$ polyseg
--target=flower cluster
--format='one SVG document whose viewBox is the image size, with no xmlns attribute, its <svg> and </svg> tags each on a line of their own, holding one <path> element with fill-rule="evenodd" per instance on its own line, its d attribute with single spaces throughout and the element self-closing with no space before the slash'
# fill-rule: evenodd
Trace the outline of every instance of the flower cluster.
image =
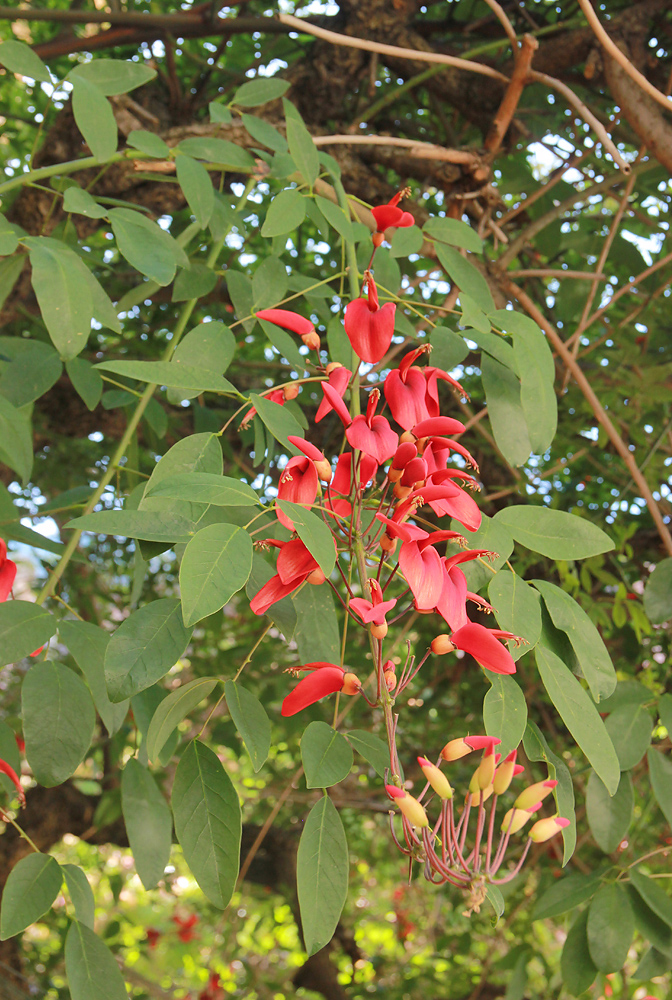
<svg viewBox="0 0 672 1000">
<path fill-rule="evenodd" d="M 492 834 L 498 790 L 493 785 L 496 763 L 492 740 L 460 821 L 455 825 L 450 787 L 438 768 L 424 761 L 428 780 L 443 802 L 440 819 L 431 833 L 422 805 L 400 788 L 400 771 L 392 706 L 429 657 L 460 651 L 471 655 L 484 669 L 501 674 L 515 673 L 515 662 L 504 642 L 520 638 L 470 619 L 469 604 L 486 613 L 493 610 L 483 598 L 470 592 L 462 565 L 471 560 L 490 560 L 495 554 L 483 549 L 468 549 L 462 531 L 436 523 L 446 517 L 472 533 L 481 525 L 481 512 L 470 491 L 479 489 L 477 461 L 459 440 L 467 428 L 460 420 L 441 411 L 447 400 L 467 394 L 449 373 L 427 362 L 427 343 L 407 352 L 390 371 L 396 307 L 392 301 L 381 306 L 371 264 L 388 228 L 413 225 L 413 217 L 397 206 L 403 191 L 387 205 L 373 209 L 377 230 L 373 235 L 373 252 L 359 296 L 346 305 L 343 324 L 354 354 L 351 369 L 333 361 L 319 369 L 322 399 L 315 418 L 316 425 L 329 415 L 343 425 L 343 445 L 334 466 L 318 445 L 294 435 L 288 440 L 299 454 L 289 459 L 278 480 L 278 498 L 317 512 L 329 527 L 335 544 L 339 586 L 326 577 L 306 544 L 295 534 L 287 542 L 268 538 L 257 544 L 277 550 L 276 572 L 251 600 L 252 611 L 259 616 L 304 585 L 331 586 L 351 620 L 369 633 L 375 673 L 364 682 L 343 663 L 314 662 L 292 667 L 290 673 L 303 676 L 283 701 L 282 716 L 292 716 L 332 693 L 358 695 L 383 708 L 388 736 L 391 783 L 386 787 L 403 814 L 406 853 L 424 858 L 429 878 L 465 887 L 493 879 L 503 860 L 509 837 L 519 829 L 522 812 L 528 817 L 537 800 L 507 815 L 500 845 L 493 851 Z M 384 650 L 389 626 L 410 612 L 439 615 L 443 626 L 419 660 L 409 652 L 399 676 Z M 268 309 L 256 315 L 295 333 L 319 356 L 320 340 L 310 320 L 288 310 Z M 465 841 L 471 808 L 478 814 L 476 844 L 465 856 Z M 485 820 L 484 802 L 493 794 L 491 818 L 485 836 L 487 858 L 481 869 L 480 848 Z M 292 533 L 296 527 L 284 510 L 277 509 L 278 521 Z M 287 397 L 285 388 L 266 396 L 282 406 Z M 509 757 L 495 773 L 514 775 Z M 358 585 L 351 577 L 356 566 Z M 532 839 L 540 836 L 536 823 Z"/>
<path fill-rule="evenodd" d="M 424 757 L 417 757 L 426 782 L 423 792 L 416 799 L 397 785 L 386 785 L 387 794 L 401 812 L 404 845 L 397 838 L 394 827 L 394 812 L 390 810 L 390 824 L 393 838 L 399 849 L 411 859 L 424 863 L 425 877 L 436 884 L 450 883 L 470 892 L 468 912 L 478 911 L 487 893 L 487 885 L 500 885 L 510 881 L 519 873 L 532 843 L 544 842 L 569 825 L 569 819 L 553 816 L 537 820 L 529 830 L 527 842 L 517 862 L 498 877 L 504 863 L 510 838 L 522 830 L 557 784 L 555 780 L 540 781 L 523 789 L 503 817 L 496 837 L 496 812 L 499 798 L 507 792 L 512 780 L 525 769 L 516 763 L 517 749 L 504 758 L 494 750 L 501 740 L 486 736 L 469 736 L 452 740 L 442 749 L 437 766 Z M 443 761 L 452 762 L 478 749 L 483 749 L 482 758 L 471 779 L 460 816 L 456 817 L 453 788 L 440 767 Z M 432 829 L 422 800 L 431 789 L 440 801 L 438 818 Z M 469 843 L 470 818 L 475 815 L 474 839 Z"/>
</svg>

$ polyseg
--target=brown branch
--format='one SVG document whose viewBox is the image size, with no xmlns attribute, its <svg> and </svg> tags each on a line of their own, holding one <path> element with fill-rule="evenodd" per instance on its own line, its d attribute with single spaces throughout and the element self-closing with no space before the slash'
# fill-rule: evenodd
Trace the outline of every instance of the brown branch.
<svg viewBox="0 0 672 1000">
<path fill-rule="evenodd" d="M 666 119 L 656 104 L 648 94 L 632 86 L 630 77 L 623 68 L 621 63 L 604 53 L 603 57 L 605 77 L 613 98 L 620 108 L 623 115 L 634 132 L 651 153 L 668 171 L 672 173 L 672 125 Z"/>
<path fill-rule="evenodd" d="M 623 69 L 629 78 L 637 83 L 642 90 L 667 110 L 672 112 L 672 101 L 659 90 L 641 73 L 636 68 L 606 32 L 588 0 L 578 0 L 579 5 L 591 27 L 605 50 Z"/>
<path fill-rule="evenodd" d="M 644 476 L 641 472 L 634 457 L 605 410 L 577 361 L 556 330 L 526 293 L 506 276 L 502 274 L 502 289 L 515 298 L 530 316 L 545 332 L 551 345 L 571 372 L 576 382 L 593 412 L 597 421 L 602 425 L 614 447 L 623 460 L 646 503 L 668 556 L 672 556 L 672 535 L 664 520 L 658 505 Z"/>
<path fill-rule="evenodd" d="M 529 73 L 533 57 L 539 46 L 538 40 L 529 34 L 525 34 L 519 48 L 514 48 L 514 68 L 501 103 L 485 141 L 485 147 L 488 152 L 493 155 L 498 151 L 510 124 L 529 77 Z"/>
<path fill-rule="evenodd" d="M 449 149 L 424 141 L 381 135 L 356 135 L 339 134 L 335 135 L 314 136 L 313 141 L 316 146 L 329 145 L 373 145 L 402 147 L 409 149 L 409 155 L 418 157 L 468 165 L 475 167 L 481 162 L 477 154 L 466 150 L 459 150 Z"/>
<path fill-rule="evenodd" d="M 597 273 L 572 270 L 566 270 L 551 268 L 531 268 L 533 269 L 513 270 L 508 272 L 509 276 L 517 278 L 524 277 L 536 277 L 560 279 L 561 278 L 570 278 L 580 280 L 602 281 L 606 280 L 607 275 L 599 272 Z"/>
</svg>

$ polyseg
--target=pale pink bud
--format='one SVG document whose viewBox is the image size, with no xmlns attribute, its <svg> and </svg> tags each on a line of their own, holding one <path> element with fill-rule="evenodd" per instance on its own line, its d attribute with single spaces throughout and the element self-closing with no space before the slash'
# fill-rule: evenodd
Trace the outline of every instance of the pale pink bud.
<svg viewBox="0 0 672 1000">
<path fill-rule="evenodd" d="M 502 764 L 498 767 L 493 780 L 494 788 L 497 795 L 502 795 L 508 788 L 513 778 L 515 772 L 517 751 L 515 749 L 507 756 Z"/>
<path fill-rule="evenodd" d="M 570 819 L 555 817 L 545 818 L 537 821 L 529 831 L 529 838 L 536 843 L 542 843 L 548 840 L 561 830 L 570 825 Z"/>
<path fill-rule="evenodd" d="M 558 783 L 557 780 L 550 779 L 533 784 L 522 791 L 514 803 L 515 808 L 529 809 L 532 804 L 537 801 L 541 801 L 549 795 Z"/>
<path fill-rule="evenodd" d="M 429 822 L 423 806 L 413 797 L 403 790 L 391 785 L 386 785 L 386 790 L 389 796 L 394 799 L 395 803 L 406 818 L 413 826 L 420 828 L 429 826 Z"/>
<path fill-rule="evenodd" d="M 531 811 L 527 810 L 514 808 L 509 810 L 505 815 L 501 825 L 501 831 L 505 833 L 515 834 L 520 830 L 531 817 Z"/>
<path fill-rule="evenodd" d="M 441 770 L 424 757 L 417 757 L 418 761 L 425 777 L 435 792 L 443 799 L 452 799 L 453 795 L 453 789 L 445 776 Z"/>
</svg>

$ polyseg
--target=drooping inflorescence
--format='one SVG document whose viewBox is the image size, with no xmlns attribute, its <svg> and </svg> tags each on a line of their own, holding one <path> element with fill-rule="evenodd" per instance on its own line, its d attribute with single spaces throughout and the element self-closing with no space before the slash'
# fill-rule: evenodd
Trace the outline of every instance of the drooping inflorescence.
<svg viewBox="0 0 672 1000">
<path fill-rule="evenodd" d="M 397 839 L 391 814 L 392 834 L 401 852 L 424 864 L 425 876 L 434 883 L 448 882 L 470 892 L 470 909 L 478 909 L 489 883 L 510 881 L 520 869 L 532 842 L 550 837 L 569 821 L 553 817 L 535 823 L 516 867 L 501 874 L 510 837 L 518 832 L 554 786 L 551 781 L 522 794 L 505 816 L 495 844 L 495 809 L 516 771 L 515 752 L 500 763 L 491 737 L 467 737 L 449 742 L 441 755 L 447 762 L 481 747 L 485 752 L 457 819 L 451 785 L 439 767 L 419 757 L 428 785 L 417 800 L 402 787 L 396 737 L 398 717 L 391 708 L 431 655 L 467 652 L 485 669 L 500 674 L 515 673 L 515 662 L 504 642 L 524 639 L 469 619 L 469 604 L 486 613 L 494 610 L 483 598 L 469 591 L 462 563 L 489 559 L 497 554 L 481 549 L 469 549 L 462 532 L 435 523 L 449 517 L 473 533 L 481 525 L 481 512 L 469 490 L 480 490 L 477 462 L 460 440 L 466 425 L 441 410 L 454 393 L 467 396 L 452 374 L 425 362 L 431 347 L 425 343 L 403 355 L 392 369 L 396 305 L 389 301 L 381 306 L 373 272 L 375 254 L 389 227 L 413 225 L 413 217 L 397 207 L 401 194 L 372 211 L 377 223 L 371 260 L 363 276 L 362 292 L 345 307 L 344 327 L 353 351 L 352 369 L 332 361 L 320 370 L 322 399 L 315 418 L 316 425 L 333 412 L 344 428 L 343 446 L 334 466 L 317 443 L 293 435 L 288 441 L 301 453 L 289 459 L 280 476 L 277 497 L 318 513 L 334 538 L 339 587 L 324 574 L 303 540 L 295 534 L 288 542 L 269 538 L 260 543 L 278 549 L 276 572 L 251 600 L 252 612 L 260 615 L 304 585 L 331 586 L 353 624 L 368 630 L 375 670 L 369 681 L 358 678 L 344 663 L 314 662 L 293 667 L 290 673 L 306 673 L 283 701 L 282 716 L 291 716 L 333 693 L 360 695 L 384 711 L 389 750 L 388 794 L 402 813 L 403 844 Z M 442 627 L 421 657 L 409 653 L 399 675 L 385 651 L 389 626 L 411 612 L 439 615 Z M 256 315 L 295 333 L 319 356 L 320 340 L 310 320 L 288 310 L 271 308 Z M 430 788 L 442 803 L 432 827 L 421 800 Z M 272 391 L 266 398 L 282 406 L 292 395 L 293 386 Z M 277 519 L 292 533 L 296 527 L 289 513 L 278 506 Z M 351 568 L 356 567 L 359 586 L 353 583 Z M 448 390 L 441 401 L 440 384 Z"/>
</svg>

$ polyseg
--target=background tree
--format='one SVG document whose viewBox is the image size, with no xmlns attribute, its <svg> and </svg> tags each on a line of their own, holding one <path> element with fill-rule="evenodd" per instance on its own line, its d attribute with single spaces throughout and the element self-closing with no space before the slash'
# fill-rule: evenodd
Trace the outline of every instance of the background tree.
<svg viewBox="0 0 672 1000">
<path fill-rule="evenodd" d="M 604 11 L 572 2 L 387 3 L 190 5 L 112 3 L 98 8 L 52 0 L 39 9 L 0 8 L 3 135 L 0 381 L 0 534 L 10 544 L 0 583 L 19 568 L 12 599 L 0 606 L 5 691 L 0 756 L 25 779 L 27 808 L 19 812 L 11 777 L 5 782 L 7 824 L 0 842 L 0 882 L 38 850 L 57 858 L 67 882 L 49 861 L 39 871 L 37 899 L 23 888 L 4 905 L 0 995 L 92 996 L 115 982 L 109 947 L 133 996 L 276 996 L 302 989 L 335 998 L 367 995 L 473 997 L 667 995 L 672 958 L 672 908 L 666 886 L 672 801 L 669 673 L 671 428 L 667 310 L 672 257 L 665 245 L 669 199 L 670 0 L 612 1 Z M 221 610 L 199 617 L 171 672 L 118 708 L 104 688 L 105 637 L 131 614 L 175 599 L 184 544 L 179 519 L 194 515 L 194 502 L 155 500 L 152 529 L 85 521 L 86 533 L 65 526 L 76 516 L 135 510 L 169 450 L 219 432 L 224 464 L 197 468 L 242 480 L 271 502 L 289 452 L 259 416 L 239 431 L 241 399 L 206 385 L 167 385 L 165 370 L 130 369 L 125 362 L 166 360 L 182 336 L 181 363 L 225 377 L 242 397 L 307 377 L 300 396 L 283 407 L 313 436 L 322 375 L 288 331 L 254 319 L 257 310 L 278 305 L 312 316 L 333 361 L 353 360 L 341 321 L 344 303 L 358 295 L 376 224 L 370 211 L 407 185 L 414 226 L 398 229 L 374 260 L 380 300 L 397 302 L 395 339 L 377 370 L 383 374 L 417 344 L 432 342 L 431 363 L 458 376 L 471 398 L 451 400 L 479 467 L 486 528 L 471 544 L 497 551 L 502 561 L 468 568 L 470 588 L 490 597 L 502 628 L 534 633 L 520 606 L 489 581 L 508 558 L 518 577 L 537 581 L 538 646 L 517 660 L 517 679 L 528 706 L 515 709 L 469 658 L 433 657 L 403 697 L 403 761 L 416 794 L 423 780 L 414 759 L 467 732 L 521 734 L 532 780 L 553 776 L 576 793 L 576 850 L 555 840 L 535 848 L 523 876 L 503 888 L 507 908 L 495 926 L 487 904 L 467 921 L 459 892 L 407 879 L 407 866 L 390 841 L 379 756 L 384 721 L 358 700 L 340 706 L 357 755 L 356 769 L 329 791 L 347 834 L 351 862 L 349 898 L 330 945 L 307 958 L 302 944 L 295 872 L 300 829 L 321 793 L 302 783 L 299 741 L 308 721 L 333 721 L 330 702 L 284 720 L 285 667 L 326 658 L 333 612 L 304 591 L 261 626 L 241 591 Z M 157 870 L 177 764 L 207 721 L 207 738 L 243 799 L 242 866 L 229 909 L 199 890 L 177 844 L 165 874 Z M 538 649 L 549 649 L 577 673 L 596 700 L 623 772 L 612 798 L 562 698 L 544 681 Z M 556 546 L 531 538 L 539 508 L 572 513 L 610 535 L 615 548 L 587 556 L 574 536 Z M 271 754 L 258 770 L 249 718 L 207 678 L 232 679 L 244 664 L 243 683 L 271 717 Z M 542 329 L 554 358 L 554 398 L 538 362 L 515 354 L 519 321 L 501 315 L 510 304 Z M 192 698 L 147 766 L 150 722 L 161 702 L 191 683 Z M 438 631 L 435 617 L 413 614 L 398 637 L 423 650 Z M 368 639 L 353 627 L 346 637 L 345 662 L 363 674 L 370 669 Z M 343 429 L 332 413 L 319 443 L 327 455 L 338 454 Z M 248 597 L 274 572 L 269 558 L 257 554 Z M 70 929 L 94 923 L 84 873 L 96 898 L 96 939 Z M 91 984 L 77 972 L 89 948 L 99 977 Z M 610 655 L 619 683 L 607 699 L 599 678 L 611 677 Z M 472 768 L 455 763 L 456 783 L 468 781 Z M 196 471 L 194 454 L 170 473 Z"/>
</svg>

